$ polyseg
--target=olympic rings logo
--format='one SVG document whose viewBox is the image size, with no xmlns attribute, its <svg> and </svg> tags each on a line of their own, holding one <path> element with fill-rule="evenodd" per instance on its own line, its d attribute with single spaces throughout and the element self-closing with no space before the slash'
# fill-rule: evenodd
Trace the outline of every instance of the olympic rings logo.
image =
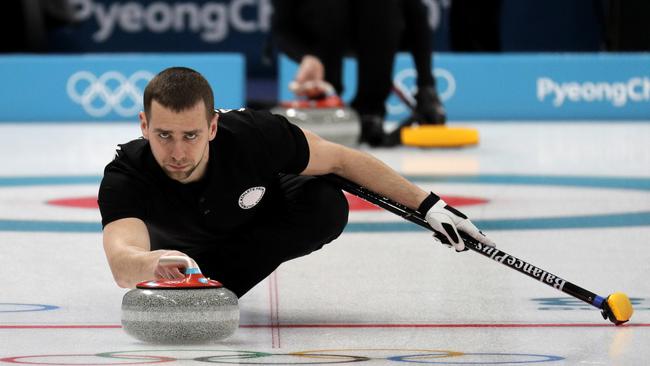
<svg viewBox="0 0 650 366">
<path fill-rule="evenodd" d="M 452 98 L 456 91 L 456 81 L 452 73 L 446 69 L 440 68 L 433 68 L 433 74 L 436 79 L 436 83 L 439 87 L 438 92 L 440 99 L 444 102 Z M 393 80 L 397 87 L 406 93 L 413 95 L 417 92 L 417 86 L 415 82 L 417 75 L 416 70 L 412 68 L 408 68 L 400 71 L 396 74 Z M 389 101 L 386 106 L 389 114 L 399 115 L 410 110 L 401 102 L 393 103 Z"/>
<path fill-rule="evenodd" d="M 564 360 L 562 356 L 518 353 L 468 353 L 446 350 L 424 349 L 330 349 L 303 351 L 287 353 L 274 353 L 257 351 L 206 349 L 157 349 L 155 350 L 134 350 L 107 352 L 92 354 L 60 354 L 19 356 L 0 358 L 0 362 L 19 364 L 42 365 L 142 365 L 180 361 L 184 364 L 188 361 L 222 364 L 275 365 L 315 365 L 355 363 L 373 361 L 383 364 L 387 361 L 426 364 L 459 364 L 468 365 L 537 363 Z M 186 357 L 178 357 L 179 353 L 192 353 Z M 75 358 L 75 362 L 64 361 Z"/>
<path fill-rule="evenodd" d="M 66 91 L 71 100 L 81 105 L 88 114 L 94 117 L 104 117 L 112 111 L 123 117 L 133 117 L 142 109 L 142 98 L 144 87 L 155 75 L 143 69 L 134 73 L 128 78 L 118 71 L 109 71 L 98 77 L 89 71 L 79 71 L 70 76 L 67 82 Z"/>
</svg>

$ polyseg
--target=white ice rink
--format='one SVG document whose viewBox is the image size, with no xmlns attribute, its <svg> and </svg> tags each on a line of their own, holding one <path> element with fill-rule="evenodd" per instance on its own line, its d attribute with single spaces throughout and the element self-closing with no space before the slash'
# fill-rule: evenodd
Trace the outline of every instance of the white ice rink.
<svg viewBox="0 0 650 366">
<path fill-rule="evenodd" d="M 482 138 L 479 146 L 460 149 L 428 149 L 404 148 L 367 150 L 425 188 L 452 199 L 473 198 L 484 200 L 472 205 L 457 205 L 497 242 L 498 247 L 602 296 L 621 290 L 630 296 L 636 311 L 628 324 L 617 328 L 601 317 L 597 309 L 472 252 L 458 253 L 432 242 L 429 233 L 385 211 L 352 210 L 347 232 L 320 251 L 285 264 L 240 300 L 241 328 L 224 342 L 197 346 L 151 345 L 130 338 L 120 328 L 120 303 L 125 290 L 115 286 L 102 251 L 98 209 L 74 206 L 93 203 L 104 166 L 113 156 L 116 144 L 140 136 L 137 123 L 0 124 L 0 278 L 0 364 L 63 365 L 198 365 L 208 363 L 278 365 L 364 364 L 371 365 L 427 364 L 466 365 L 650 365 L 650 122 L 495 122 L 451 124 L 478 127 Z M 73 207 L 52 204 L 60 199 L 72 199 Z"/>
</svg>

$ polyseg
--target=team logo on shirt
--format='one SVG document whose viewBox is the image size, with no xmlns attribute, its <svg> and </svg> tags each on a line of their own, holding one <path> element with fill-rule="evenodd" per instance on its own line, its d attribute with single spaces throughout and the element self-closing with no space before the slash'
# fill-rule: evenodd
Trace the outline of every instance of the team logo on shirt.
<svg viewBox="0 0 650 366">
<path fill-rule="evenodd" d="M 243 209 L 249 209 L 255 206 L 259 203 L 263 196 L 265 192 L 265 187 L 258 186 L 250 188 L 243 192 L 239 198 L 239 206 Z"/>
</svg>

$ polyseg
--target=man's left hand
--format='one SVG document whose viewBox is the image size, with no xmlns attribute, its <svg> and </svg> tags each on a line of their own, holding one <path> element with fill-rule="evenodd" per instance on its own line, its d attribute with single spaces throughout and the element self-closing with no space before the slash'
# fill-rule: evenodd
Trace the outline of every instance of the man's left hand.
<svg viewBox="0 0 650 366">
<path fill-rule="evenodd" d="M 428 224 L 436 231 L 444 235 L 447 242 L 442 241 L 443 244 L 454 247 L 457 252 L 466 250 L 464 242 L 457 231 L 462 231 L 483 244 L 494 247 L 495 243 L 482 233 L 464 214 L 448 204 L 432 192 L 424 203 L 433 204 L 426 212 L 425 217 Z"/>
</svg>

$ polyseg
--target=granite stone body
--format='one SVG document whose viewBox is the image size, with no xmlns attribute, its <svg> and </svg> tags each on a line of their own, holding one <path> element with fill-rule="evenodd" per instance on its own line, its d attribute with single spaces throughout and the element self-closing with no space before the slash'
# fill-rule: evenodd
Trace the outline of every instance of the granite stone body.
<svg viewBox="0 0 650 366">
<path fill-rule="evenodd" d="M 193 288 L 191 289 L 134 289 L 125 294 L 122 303 L 122 321 L 123 329 L 130 335 L 140 340 L 155 343 L 181 344 L 204 343 L 216 341 L 226 338 L 233 334 L 239 326 L 239 315 L 238 300 L 235 294 L 225 288 Z"/>
<path fill-rule="evenodd" d="M 346 107 L 322 108 L 294 108 L 276 107 L 271 110 L 272 113 L 283 115 L 293 123 L 301 127 L 306 128 L 324 138 L 348 146 L 356 146 L 360 130 L 360 124 L 358 115 L 352 108 Z"/>
</svg>

